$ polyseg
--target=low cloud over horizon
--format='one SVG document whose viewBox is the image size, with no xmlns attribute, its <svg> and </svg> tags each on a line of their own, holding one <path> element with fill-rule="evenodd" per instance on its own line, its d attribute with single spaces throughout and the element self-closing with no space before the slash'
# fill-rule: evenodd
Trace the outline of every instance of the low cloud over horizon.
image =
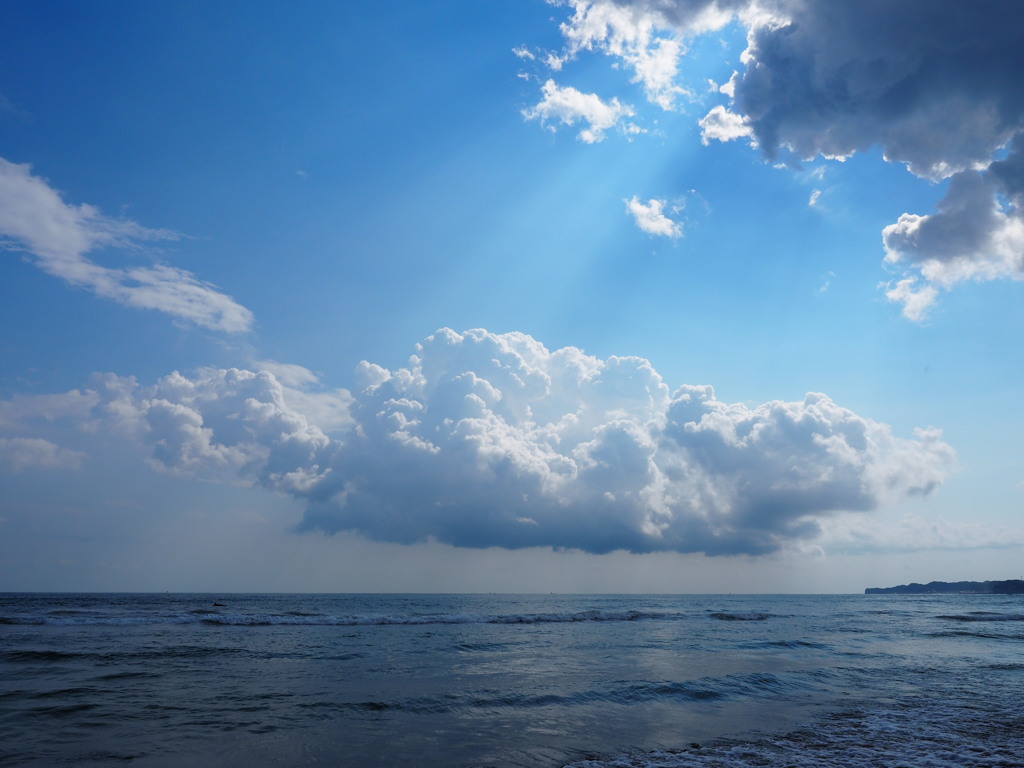
<svg viewBox="0 0 1024 768">
<path fill-rule="evenodd" d="M 815 540 L 827 520 L 931 492 L 951 473 L 956 454 L 935 429 L 917 429 L 910 438 L 895 437 L 889 426 L 858 415 L 816 392 L 797 402 L 772 401 L 754 407 L 720 402 L 710 386 L 683 385 L 672 391 L 648 361 L 637 357 L 596 358 L 572 347 L 551 351 L 526 334 L 442 329 L 420 342 L 406 367 L 391 371 L 369 362 L 360 363 L 355 390 L 328 390 L 298 365 L 267 364 L 269 370 L 201 369 L 190 376 L 174 373 L 149 386 L 110 374 L 95 377 L 88 390 L 0 401 L 0 426 L 6 463 L 20 471 L 89 466 L 82 442 L 65 446 L 59 435 L 103 436 L 143 447 L 149 464 L 160 471 L 209 480 L 250 483 L 289 495 L 306 503 L 299 531 L 355 531 L 371 539 L 405 544 L 433 540 L 461 547 L 550 547 L 595 553 L 668 551 L 760 555 Z"/>
</svg>

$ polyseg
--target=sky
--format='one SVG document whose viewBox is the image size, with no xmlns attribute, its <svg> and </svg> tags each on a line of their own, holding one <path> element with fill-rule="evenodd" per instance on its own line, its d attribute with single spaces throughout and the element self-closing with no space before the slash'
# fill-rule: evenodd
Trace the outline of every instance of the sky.
<svg viewBox="0 0 1024 768">
<path fill-rule="evenodd" d="M 972 4 L 947 0 L 403 0 L 387 3 L 1 1 L 0 37 L 0 591 L 842 593 L 913 581 L 1019 579 L 1024 555 L 1024 452 L 1020 451 L 1024 291 L 1024 5 L 1009 0 Z"/>
</svg>

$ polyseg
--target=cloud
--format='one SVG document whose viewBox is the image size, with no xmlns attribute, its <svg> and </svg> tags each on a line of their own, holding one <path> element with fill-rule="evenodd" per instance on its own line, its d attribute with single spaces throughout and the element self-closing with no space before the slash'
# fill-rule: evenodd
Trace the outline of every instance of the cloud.
<svg viewBox="0 0 1024 768">
<path fill-rule="evenodd" d="M 305 415 L 293 409 L 286 400 L 286 389 L 269 371 L 249 371 L 237 369 L 201 369 L 191 379 L 176 372 L 163 378 L 153 388 L 144 388 L 132 395 L 130 401 L 136 408 L 135 420 L 139 439 L 152 450 L 152 465 L 178 474 L 224 480 L 238 478 L 285 491 L 296 492 L 328 470 L 321 466 L 321 454 L 330 448 L 332 442 L 319 427 L 311 424 Z"/>
<path fill-rule="evenodd" d="M 32 118 L 31 114 L 26 111 L 15 104 L 1 92 L 0 95 L 0 122 L 7 118 L 12 118 L 20 122 L 25 123 L 31 122 Z"/>
<path fill-rule="evenodd" d="M 0 249 L 26 251 L 40 268 L 74 286 L 86 289 L 101 297 L 132 307 L 161 311 L 179 319 L 220 331 L 241 332 L 249 329 L 253 321 L 252 312 L 185 270 L 161 264 L 120 268 L 104 267 L 87 258 L 87 254 L 102 248 L 137 249 L 144 243 L 179 239 L 180 235 L 171 231 L 149 229 L 129 220 L 109 218 L 91 205 L 68 205 L 44 179 L 32 174 L 30 165 L 14 164 L 0 157 Z"/>
<path fill-rule="evenodd" d="M 727 141 L 743 137 L 752 136 L 752 130 L 747 120 L 743 116 L 731 112 L 720 105 L 715 107 L 703 118 L 699 122 L 701 129 L 702 142 L 706 145 L 712 140 Z"/>
<path fill-rule="evenodd" d="M 298 366 L 270 364 L 276 370 L 201 369 L 190 375 L 174 373 L 149 386 L 109 374 L 95 377 L 87 390 L 0 403 L 0 430 L 8 435 L 3 449 L 70 462 L 52 425 L 71 425 L 81 433 L 111 436 L 140 447 L 153 468 L 180 476 L 257 485 L 305 502 L 302 530 L 353 531 L 375 540 L 406 543 L 434 540 L 463 547 L 555 547 L 602 553 L 616 550 L 702 552 L 712 555 L 769 553 L 817 539 L 825 522 L 933 491 L 951 472 L 955 456 L 936 429 L 917 430 L 910 439 L 894 436 L 888 426 L 860 416 L 813 392 L 798 402 L 772 401 L 753 407 L 719 401 L 711 387 L 684 385 L 672 392 L 648 360 L 634 357 L 597 358 L 571 347 L 551 351 L 526 334 L 441 330 L 419 343 L 407 366 L 392 371 L 366 361 L 359 365 L 355 392 L 324 391 L 337 400 L 334 412 L 293 394 L 321 387 L 312 374 Z M 323 413 L 334 419 L 332 435 L 311 416 Z M 343 401 L 346 419 L 336 418 Z"/>
<path fill-rule="evenodd" d="M 693 97 L 691 93 L 676 82 L 680 60 L 686 50 L 683 38 L 670 32 L 685 25 L 688 35 L 721 28 L 732 16 L 725 3 L 678 3 L 676 7 L 666 3 L 569 0 L 574 16 L 560 27 L 567 44 L 564 53 L 554 59 L 558 68 L 581 52 L 596 50 L 620 59 L 635 73 L 631 81 L 641 84 L 648 99 L 665 110 L 673 109 L 679 96 Z"/>
<path fill-rule="evenodd" d="M 578 122 L 587 123 L 585 127 L 576 136 L 585 143 L 596 143 L 602 141 L 606 131 L 615 127 L 624 119 L 633 115 L 632 109 L 613 98 L 610 102 L 604 102 L 595 94 L 585 94 L 572 87 L 560 87 L 549 78 L 542 87 L 543 98 L 537 105 L 521 112 L 527 120 L 539 119 L 544 125 L 553 120 L 565 125 L 573 126 Z M 630 123 L 622 128 L 628 132 L 637 132 L 640 130 Z"/>
<path fill-rule="evenodd" d="M 847 156 L 872 146 L 882 146 L 889 161 L 905 163 L 914 174 L 936 180 L 960 171 L 990 164 L 994 153 L 1019 133 L 1024 102 L 1016 82 L 1016 73 L 1024 60 L 1016 27 L 1021 12 L 1016 4 L 995 2 L 976 9 L 957 3 L 928 0 L 894 3 L 876 0 L 862 3 L 813 3 L 781 2 L 772 6 L 773 13 L 750 26 L 744 69 L 735 85 L 735 105 L 748 121 L 759 143 L 771 157 L 783 146 L 802 158 Z"/>
<path fill-rule="evenodd" d="M 816 393 L 797 403 L 769 402 L 755 408 L 719 402 L 710 387 L 683 386 L 673 393 L 646 359 L 626 357 L 594 358 L 573 347 L 550 351 L 528 335 L 442 330 L 422 342 L 406 368 L 390 371 L 366 362 L 361 367 L 362 385 L 353 395 L 354 429 L 337 442 L 325 472 L 302 495 L 309 502 L 302 527 L 327 531 L 354 530 L 372 538 L 403 542 L 435 539 L 460 546 L 553 546 L 591 551 L 701 551 L 713 554 L 770 552 L 818 533 L 820 520 L 847 510 L 870 510 L 882 503 L 933 490 L 949 472 L 954 454 L 935 431 L 920 431 L 911 439 L 896 438 L 887 426 L 862 418 Z"/>
<path fill-rule="evenodd" d="M 668 237 L 674 239 L 682 236 L 682 225 L 666 216 L 663 211 L 667 201 L 655 199 L 650 199 L 645 205 L 634 195 L 630 200 L 625 201 L 627 212 L 631 214 L 637 226 L 643 231 L 651 235 Z"/>
<path fill-rule="evenodd" d="M 10 400 L 0 401 L 0 429 L 10 432 L 26 428 L 34 429 L 41 426 L 58 422 L 72 423 L 88 429 L 92 410 L 100 400 L 96 392 L 73 390 L 67 393 L 46 395 L 14 395 Z"/>
<path fill-rule="evenodd" d="M 1015 205 L 1007 214 L 996 198 L 995 179 L 992 175 L 965 170 L 953 176 L 935 214 L 923 216 L 904 213 L 898 221 L 882 230 L 887 262 L 898 265 L 910 265 L 924 280 L 923 286 L 915 291 L 910 288 L 920 281 L 913 277 L 904 279 L 885 294 L 889 299 L 903 304 L 903 314 L 913 320 L 922 320 L 937 296 L 937 288 L 947 289 L 959 282 L 967 280 L 1024 279 L 1024 217 Z"/>
<path fill-rule="evenodd" d="M 830 289 L 832 279 L 836 276 L 834 271 L 829 270 L 825 272 L 822 282 L 818 289 L 818 294 L 826 294 Z"/>
<path fill-rule="evenodd" d="M 1024 531 L 1003 526 L 992 526 L 982 523 L 961 523 L 940 518 L 929 520 L 912 513 L 907 513 L 891 522 L 861 516 L 829 520 L 823 526 L 822 542 L 831 552 L 857 554 L 872 552 L 888 552 L 903 553 L 924 551 L 959 551 L 967 549 L 1015 548 L 1024 545 Z"/>
<path fill-rule="evenodd" d="M 262 360 L 256 364 L 258 370 L 271 373 L 282 387 L 282 398 L 288 405 L 304 415 L 314 424 L 328 434 L 345 430 L 352 426 L 352 419 L 350 413 L 352 398 L 347 390 L 340 388 L 327 388 L 322 385 L 318 376 L 311 371 L 299 365 L 282 363 L 270 360 Z"/>
<path fill-rule="evenodd" d="M 747 29 L 747 45 L 732 80 L 720 89 L 729 105 L 715 105 L 700 122 L 703 141 L 747 138 L 769 158 L 789 162 L 821 157 L 842 159 L 875 146 L 889 162 L 903 163 L 912 174 L 933 181 L 951 178 L 948 194 L 933 215 L 904 214 L 884 231 L 886 260 L 903 270 L 896 288 L 888 291 L 889 299 L 903 303 L 905 316 L 920 320 L 939 292 L 965 280 L 1020 279 L 1024 254 L 1024 161 L 1019 150 L 1024 137 L 1024 93 L 1019 85 L 1024 56 L 1020 32 L 1024 17 L 1024 5 L 1006 0 L 970 5 L 950 0 L 806 2 L 802 0 L 570 0 L 572 15 L 562 25 L 565 61 L 585 51 L 600 51 L 633 69 L 651 101 L 661 105 L 667 83 L 673 82 L 688 40 L 736 21 Z M 673 61 L 658 68 L 667 78 L 652 86 L 642 65 L 656 48 Z"/>
<path fill-rule="evenodd" d="M 672 392 L 648 361 L 633 357 L 596 358 L 572 347 L 551 351 L 526 334 L 441 330 L 421 342 L 406 367 L 391 371 L 366 361 L 359 366 L 347 426 L 331 436 L 299 409 L 311 401 L 290 401 L 289 389 L 270 370 L 202 369 L 189 376 L 173 373 L 149 387 L 114 375 L 97 376 L 87 391 L 25 399 L 0 411 L 4 432 L 38 440 L 46 425 L 63 421 L 89 433 L 114 435 L 143 448 L 152 467 L 177 475 L 257 485 L 298 498 L 307 506 L 300 528 L 327 532 L 354 531 L 373 539 L 403 543 L 433 540 L 465 547 L 556 547 L 600 553 L 616 550 L 763 554 L 816 539 L 825 520 L 933 491 L 951 470 L 955 455 L 936 430 L 919 430 L 910 438 L 895 437 L 888 426 L 857 415 L 817 393 L 796 402 L 771 401 L 755 407 L 718 401 L 711 386 L 683 386 Z M 300 367 L 278 366 L 278 373 L 305 388 L 314 384 Z"/>
<path fill-rule="evenodd" d="M 142 449 L 149 465 L 158 470 L 176 475 L 223 482 L 243 482 L 288 491 L 319 472 L 319 453 L 331 447 L 330 439 L 287 399 L 312 387 L 316 381 L 302 380 L 300 389 L 285 386 L 269 371 L 201 368 L 189 377 L 175 371 L 149 386 L 141 385 L 132 377 L 96 373 L 85 390 L 45 396 L 19 396 L 0 403 L 0 432 L 20 441 L 72 442 L 84 435 L 95 436 L 94 448 L 113 438 Z M 313 397 L 300 397 L 297 401 L 335 426 L 341 421 L 335 408 L 326 408 Z M 285 366 L 289 369 L 305 370 L 298 366 Z"/>
<path fill-rule="evenodd" d="M 65 469 L 78 470 L 86 457 L 84 453 L 63 448 L 47 440 L 38 438 L 15 438 L 0 438 L 0 468 L 15 474 L 28 469 Z"/>
</svg>

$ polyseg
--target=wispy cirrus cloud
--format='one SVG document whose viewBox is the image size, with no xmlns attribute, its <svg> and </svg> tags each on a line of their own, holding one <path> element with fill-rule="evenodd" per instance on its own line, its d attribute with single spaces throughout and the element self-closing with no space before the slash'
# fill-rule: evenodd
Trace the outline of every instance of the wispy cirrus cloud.
<svg viewBox="0 0 1024 768">
<path fill-rule="evenodd" d="M 169 230 L 151 229 L 130 220 L 108 217 L 93 205 L 69 205 L 46 180 L 33 174 L 30 165 L 12 163 L 0 157 L 0 249 L 25 253 L 41 269 L 73 286 L 85 289 L 100 297 L 136 308 L 160 311 L 173 317 L 218 331 L 241 332 L 249 330 L 254 322 L 252 313 L 215 287 L 185 270 L 164 264 L 107 268 L 93 261 L 88 254 L 102 248 L 137 250 L 147 243 L 178 240 L 182 236 Z"/>
</svg>

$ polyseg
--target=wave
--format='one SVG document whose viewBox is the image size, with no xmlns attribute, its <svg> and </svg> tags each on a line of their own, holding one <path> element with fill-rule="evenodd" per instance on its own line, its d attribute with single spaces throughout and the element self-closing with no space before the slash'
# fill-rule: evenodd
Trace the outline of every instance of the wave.
<svg viewBox="0 0 1024 768">
<path fill-rule="evenodd" d="M 974 638 L 994 640 L 1016 639 L 1018 635 L 1012 634 L 1003 634 L 992 632 L 972 631 L 964 629 L 965 630 L 953 630 L 938 632 L 927 633 L 923 636 L 934 638 Z"/>
<path fill-rule="evenodd" d="M 936 618 L 961 622 L 1015 622 L 1024 621 L 1024 614 L 1011 614 L 995 612 L 980 611 L 963 614 L 941 615 Z"/>
<path fill-rule="evenodd" d="M 169 617 L 147 616 L 108 616 L 80 615 L 70 616 L 0 617 L 0 625 L 23 626 L 118 626 L 141 625 L 156 623 L 191 623 L 180 614 L 176 621 Z"/>
<path fill-rule="evenodd" d="M 45 663 L 77 660 L 83 658 L 83 654 L 46 650 L 42 651 L 36 650 L 15 650 L 11 651 L 0 652 L 0 660 L 10 663 L 36 663 L 41 662 Z"/>
<path fill-rule="evenodd" d="M 493 615 L 483 614 L 368 614 L 346 615 L 307 615 L 291 612 L 284 614 L 225 614 L 204 617 L 201 623 L 238 626 L 245 625 L 312 625 L 335 626 L 387 626 L 449 624 L 497 624 L 501 625 L 597 622 L 627 622 L 632 621 L 683 618 L 683 614 L 648 612 L 631 610 L 622 612 L 590 611 L 571 613 L 538 613 Z"/>
<path fill-rule="evenodd" d="M 632 752 L 609 758 L 589 758 L 571 763 L 564 768 L 762 768 L 766 766 L 785 766 L 789 768 L 872 768 L 876 766 L 928 765 L 934 768 L 972 768 L 978 766 L 1020 766 L 1024 741 L 1012 718 L 1000 718 L 990 721 L 985 713 L 969 713 L 950 705 L 944 708 L 913 708 L 839 711 L 819 718 L 814 722 L 783 734 L 716 739 L 706 744 L 692 743 L 682 748 Z"/>
<path fill-rule="evenodd" d="M 11 664 L 47 665 L 74 662 L 89 662 L 103 664 L 112 664 L 136 661 L 165 661 L 179 659 L 193 661 L 209 658 L 234 655 L 244 655 L 248 653 L 245 649 L 231 648 L 217 648 L 193 645 L 185 645 L 150 649 L 103 652 L 70 652 L 46 650 L 14 650 L 0 652 L 0 662 Z M 128 671 L 112 673 L 108 676 L 103 676 L 96 679 L 116 679 L 120 676 L 130 677 L 139 676 L 160 676 L 157 672 L 149 671 L 145 672 Z"/>
<path fill-rule="evenodd" d="M 787 674 L 754 673 L 750 674 L 684 681 L 613 681 L 606 687 L 568 692 L 525 693 L 486 695 L 479 693 L 453 694 L 442 697 L 421 697 L 387 700 L 377 699 L 341 702 L 316 701 L 301 703 L 297 706 L 318 718 L 332 718 L 345 711 L 380 712 L 391 711 L 412 714 L 439 714 L 493 710 L 529 710 L 550 707 L 560 708 L 585 706 L 595 704 L 632 705 L 658 701 L 697 702 L 719 702 L 755 699 L 789 699 L 794 695 L 814 688 L 823 682 L 821 673 L 799 673 Z"/>
<path fill-rule="evenodd" d="M 749 611 L 747 612 L 712 612 L 709 614 L 711 618 L 727 621 L 762 621 L 773 618 L 773 614 L 763 612 Z"/>
<path fill-rule="evenodd" d="M 757 648 L 770 648 L 799 649 L 830 650 L 830 646 L 823 643 L 801 640 L 772 640 L 749 644 L 748 647 Z"/>
<path fill-rule="evenodd" d="M 686 614 L 673 612 L 656 612 L 632 610 L 618 611 L 593 610 L 568 613 L 478 614 L 349 614 L 337 615 L 290 611 L 281 613 L 243 612 L 203 609 L 194 609 L 185 612 L 170 614 L 103 616 L 92 615 L 21 617 L 0 617 L 0 623 L 25 625 L 78 626 L 122 626 L 152 624 L 198 624 L 218 626 L 382 626 L 464 624 L 527 624 L 643 621 L 648 620 L 677 620 L 687 618 Z"/>
<path fill-rule="evenodd" d="M 379 626 L 465 624 L 492 624 L 503 625 L 526 624 L 653 621 L 669 621 L 697 618 L 681 612 L 629 610 L 616 611 L 594 610 L 574 612 L 496 614 L 443 614 L 372 613 L 362 614 L 327 614 L 293 611 L 276 613 L 228 611 L 221 609 L 198 608 L 172 614 L 144 614 L 113 616 L 70 612 L 60 615 L 49 614 L 41 616 L 0 617 L 0 624 L 67 626 L 124 626 L 154 624 L 202 624 L 215 626 Z M 777 618 L 776 614 L 759 611 L 713 611 L 706 614 L 708 618 L 721 621 L 756 622 Z"/>
</svg>

